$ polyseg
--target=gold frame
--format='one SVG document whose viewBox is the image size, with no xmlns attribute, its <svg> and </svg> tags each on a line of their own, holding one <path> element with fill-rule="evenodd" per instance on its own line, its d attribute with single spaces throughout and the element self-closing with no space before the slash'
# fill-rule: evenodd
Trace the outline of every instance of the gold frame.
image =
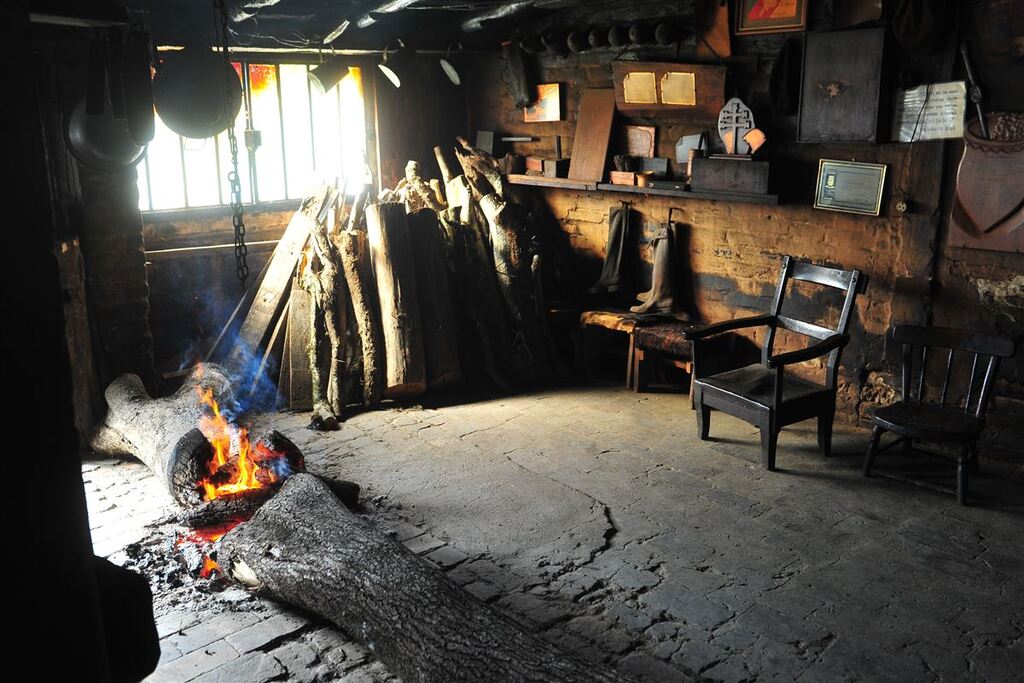
<svg viewBox="0 0 1024 683">
<path fill-rule="evenodd" d="M 806 30 L 809 0 L 795 0 L 798 4 L 797 17 L 792 21 L 796 23 L 756 27 L 744 27 L 743 22 L 745 11 L 745 0 L 737 0 L 734 7 L 736 13 L 734 34 L 738 36 L 802 31 Z"/>
<path fill-rule="evenodd" d="M 884 195 L 887 164 L 882 164 L 826 159 L 820 159 L 814 194 L 814 208 L 825 210 L 863 215 L 879 216 Z M 874 199 L 874 205 L 872 209 L 859 209 L 848 206 L 844 207 L 827 206 L 820 203 L 823 187 L 823 178 L 827 166 L 838 168 L 855 168 L 861 170 L 870 170 L 878 173 L 878 184 Z"/>
</svg>

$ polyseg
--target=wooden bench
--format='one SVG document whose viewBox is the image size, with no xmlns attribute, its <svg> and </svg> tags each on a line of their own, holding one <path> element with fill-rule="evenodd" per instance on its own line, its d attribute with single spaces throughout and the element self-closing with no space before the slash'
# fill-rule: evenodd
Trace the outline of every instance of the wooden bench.
<svg viewBox="0 0 1024 683">
<path fill-rule="evenodd" d="M 674 322 L 666 316 L 653 316 L 614 310 L 583 311 L 580 317 L 580 344 L 578 351 L 579 368 L 583 369 L 586 357 L 586 340 L 589 327 L 627 334 L 628 340 L 625 376 L 626 387 L 639 392 L 647 387 L 639 385 L 641 381 L 646 382 L 646 375 L 641 379 L 640 370 L 647 368 L 642 364 L 645 357 L 653 360 L 655 355 L 691 372 L 692 355 L 689 342 L 683 339 L 683 331 L 692 327 L 692 323 L 682 321 Z M 638 338 L 643 340 L 642 345 L 637 343 Z"/>
<path fill-rule="evenodd" d="M 625 378 L 626 388 L 633 388 L 633 363 L 634 345 L 633 336 L 638 316 L 628 311 L 612 310 L 595 310 L 582 312 L 579 319 L 579 341 L 577 349 L 577 366 L 582 376 L 585 374 L 588 330 L 593 327 L 626 334 L 628 338 Z"/>
<path fill-rule="evenodd" d="M 630 373 L 634 381 L 633 386 L 634 390 L 639 393 L 648 389 L 651 362 L 660 361 L 686 371 L 691 377 L 691 408 L 692 404 L 693 355 L 691 342 L 685 339 L 685 332 L 698 324 L 683 321 L 675 323 L 661 323 L 650 325 L 643 325 L 635 327 L 633 334 L 632 368 Z"/>
</svg>

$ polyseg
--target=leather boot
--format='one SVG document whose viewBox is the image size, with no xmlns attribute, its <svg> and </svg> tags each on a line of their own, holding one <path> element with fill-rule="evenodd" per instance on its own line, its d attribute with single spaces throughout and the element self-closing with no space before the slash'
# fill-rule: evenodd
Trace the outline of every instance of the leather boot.
<svg viewBox="0 0 1024 683">
<path fill-rule="evenodd" d="M 630 308 L 631 312 L 642 314 L 667 314 L 672 312 L 675 307 L 675 276 L 674 272 L 675 246 L 675 233 L 676 227 L 674 223 L 669 223 L 654 237 L 654 260 L 652 274 L 652 286 L 649 291 L 638 294 L 637 299 L 644 302 Z"/>
<path fill-rule="evenodd" d="M 632 230 L 632 213 L 629 205 L 623 201 L 620 207 L 609 212 L 609 227 L 606 254 L 601 275 L 597 283 L 588 290 L 590 294 L 615 293 L 626 288 L 629 278 L 626 272 L 627 260 L 627 250 Z"/>
</svg>

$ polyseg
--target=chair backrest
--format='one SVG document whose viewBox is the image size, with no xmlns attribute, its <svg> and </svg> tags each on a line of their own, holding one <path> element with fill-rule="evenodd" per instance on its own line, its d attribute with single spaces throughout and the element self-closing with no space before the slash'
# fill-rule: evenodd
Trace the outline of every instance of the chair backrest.
<svg viewBox="0 0 1024 683">
<path fill-rule="evenodd" d="M 964 398 L 964 412 L 982 417 L 986 410 L 991 390 L 1001 359 L 1014 355 L 1014 341 L 1002 337 L 985 335 L 962 329 L 908 325 L 899 325 L 892 328 L 891 335 L 894 341 L 902 344 L 902 394 L 904 402 L 925 402 L 929 349 L 946 350 L 941 391 L 937 403 L 944 406 L 949 398 L 958 403 L 960 392 Z M 950 385 L 956 351 L 971 356 L 971 372 L 966 386 L 961 392 Z M 934 403 L 934 397 L 926 402 Z"/>
<path fill-rule="evenodd" d="M 856 295 L 866 289 L 868 278 L 857 270 L 842 270 L 794 260 L 785 255 L 770 313 L 775 319 L 775 324 L 769 328 L 762 350 L 762 363 L 766 365 L 772 355 L 776 329 L 781 328 L 821 341 L 837 333 L 843 334 L 847 332 Z M 780 314 L 790 280 L 804 281 L 844 291 L 843 305 L 835 330 Z M 835 388 L 842 348 L 832 350 L 827 359 L 826 383 L 829 388 Z"/>
</svg>

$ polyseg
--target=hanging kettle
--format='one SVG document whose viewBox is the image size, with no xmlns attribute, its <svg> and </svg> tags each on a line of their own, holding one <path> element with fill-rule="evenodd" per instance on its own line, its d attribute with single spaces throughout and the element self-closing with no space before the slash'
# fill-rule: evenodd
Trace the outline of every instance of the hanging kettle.
<svg viewBox="0 0 1024 683">
<path fill-rule="evenodd" d="M 201 139 L 217 135 L 234 122 L 241 105 L 242 91 L 239 76 L 233 67 L 225 63 L 222 56 L 206 48 L 192 47 L 167 55 L 153 82 L 155 108 L 162 121 L 174 132 L 185 137 Z"/>
</svg>

